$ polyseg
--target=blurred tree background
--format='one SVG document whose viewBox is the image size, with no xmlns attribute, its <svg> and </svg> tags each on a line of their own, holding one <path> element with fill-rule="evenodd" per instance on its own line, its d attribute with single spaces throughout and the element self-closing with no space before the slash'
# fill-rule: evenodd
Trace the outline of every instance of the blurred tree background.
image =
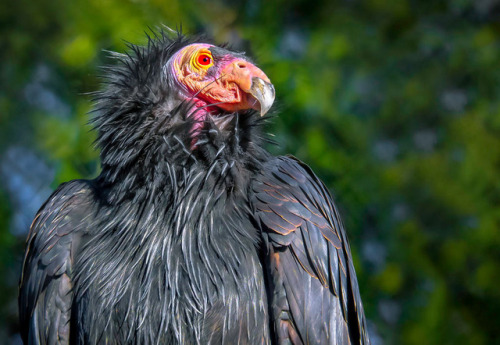
<svg viewBox="0 0 500 345">
<path fill-rule="evenodd" d="M 17 321 L 17 287 L 27 231 L 35 212 L 59 183 L 76 178 L 94 178 L 99 172 L 98 155 L 92 144 L 95 135 L 87 124 L 92 103 L 87 93 L 99 89 L 98 67 L 111 61 L 104 50 L 126 51 L 126 41 L 145 44 L 144 31 L 165 24 L 174 28 L 182 23 L 184 33 L 206 32 L 220 42 L 229 41 L 237 48 L 252 53 L 277 88 L 276 117 L 270 127 L 280 145 L 270 149 L 279 154 L 291 153 L 308 163 L 333 190 L 348 230 L 373 344 L 500 344 L 498 333 L 500 301 L 500 0 L 373 0 L 313 1 L 291 0 L 268 1 L 104 0 L 20 0 L 0 3 L 0 344 L 20 344 Z"/>
</svg>

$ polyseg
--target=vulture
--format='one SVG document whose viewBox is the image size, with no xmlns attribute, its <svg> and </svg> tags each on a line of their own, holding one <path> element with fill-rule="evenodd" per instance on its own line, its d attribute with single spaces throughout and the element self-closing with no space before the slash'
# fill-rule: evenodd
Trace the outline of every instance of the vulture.
<svg viewBox="0 0 500 345">
<path fill-rule="evenodd" d="M 24 344 L 269 344 L 369 344 L 363 307 L 344 225 L 328 190 L 308 166 L 292 156 L 272 156 L 264 147 L 268 139 L 262 128 L 275 97 L 275 90 L 268 77 L 245 53 L 232 51 L 227 45 L 219 46 L 202 37 L 189 37 L 164 30 L 149 36 L 147 46 L 130 45 L 127 54 L 110 53 L 118 61 L 103 69 L 104 83 L 102 90 L 95 93 L 95 113 L 92 124 L 97 133 L 96 145 L 100 150 L 101 172 L 94 180 L 74 180 L 60 185 L 36 214 L 29 233 L 21 277 L 19 302 L 21 333 Z"/>
</svg>

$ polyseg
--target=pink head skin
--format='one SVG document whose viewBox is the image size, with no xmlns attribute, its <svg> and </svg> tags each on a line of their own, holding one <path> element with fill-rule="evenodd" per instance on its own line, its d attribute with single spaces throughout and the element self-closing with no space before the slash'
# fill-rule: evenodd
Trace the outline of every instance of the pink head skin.
<svg viewBox="0 0 500 345">
<path fill-rule="evenodd" d="M 262 115 L 270 108 L 274 99 L 274 90 L 268 77 L 256 66 L 242 58 L 236 57 L 225 51 L 224 55 L 215 55 L 215 50 L 222 51 L 210 44 L 195 43 L 184 47 L 173 56 L 169 62 L 170 71 L 184 91 L 184 97 L 192 101 L 196 107 L 191 116 L 198 121 L 200 127 L 207 113 L 215 115 L 226 112 L 228 113 L 251 109 L 260 110 Z M 197 132 L 199 128 L 195 128 L 193 132 Z"/>
</svg>

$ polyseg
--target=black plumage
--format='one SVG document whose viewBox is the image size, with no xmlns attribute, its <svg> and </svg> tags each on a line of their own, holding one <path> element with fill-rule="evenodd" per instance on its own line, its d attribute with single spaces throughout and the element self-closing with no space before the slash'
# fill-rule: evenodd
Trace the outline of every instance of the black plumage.
<svg viewBox="0 0 500 345">
<path fill-rule="evenodd" d="M 121 62 L 106 69 L 106 89 L 96 94 L 97 114 L 94 121 L 101 153 L 102 172 L 96 179 L 71 181 L 60 186 L 38 212 L 30 231 L 21 281 L 19 302 L 22 336 L 26 344 L 369 344 L 363 311 L 349 247 L 340 217 L 326 188 L 308 167 L 293 157 L 273 157 L 261 147 L 264 140 L 260 131 L 263 121 L 253 110 L 207 112 L 199 130 L 193 131 L 193 98 L 184 98 L 164 67 L 174 53 L 200 39 L 162 33 L 150 39 L 147 47 L 131 46 L 131 54 L 113 54 Z M 248 60 L 244 55 L 219 47 L 213 54 L 229 54 Z"/>
</svg>

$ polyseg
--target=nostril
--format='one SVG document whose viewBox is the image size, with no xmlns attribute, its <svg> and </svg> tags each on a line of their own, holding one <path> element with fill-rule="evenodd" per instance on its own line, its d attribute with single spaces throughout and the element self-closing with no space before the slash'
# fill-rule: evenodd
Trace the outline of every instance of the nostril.
<svg viewBox="0 0 500 345">
<path fill-rule="evenodd" d="M 236 67 L 237 65 L 237 67 L 242 69 L 247 67 L 246 63 L 244 62 L 237 62 Z"/>
</svg>

